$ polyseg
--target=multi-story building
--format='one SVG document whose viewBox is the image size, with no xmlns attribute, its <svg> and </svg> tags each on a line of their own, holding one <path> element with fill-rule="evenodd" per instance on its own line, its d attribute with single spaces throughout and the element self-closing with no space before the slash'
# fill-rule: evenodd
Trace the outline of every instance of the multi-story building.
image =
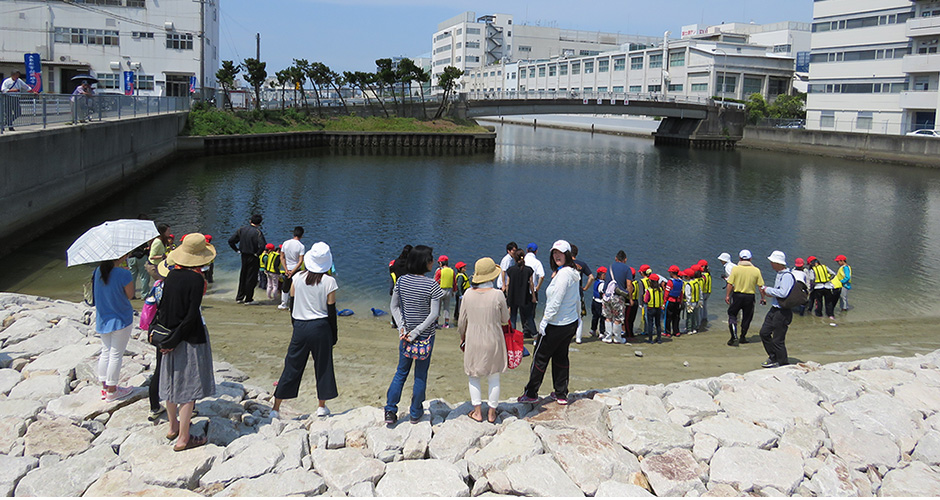
<svg viewBox="0 0 940 500">
<path fill-rule="evenodd" d="M 815 0 L 810 71 L 810 85 L 807 104 L 807 129 L 887 134 L 901 134 L 920 128 L 935 128 L 937 110 L 940 106 L 938 79 L 940 75 L 940 2 L 920 0 Z"/>
<path fill-rule="evenodd" d="M 435 83 L 446 66 L 453 66 L 466 72 L 473 69 L 519 59 L 539 59 L 560 56 L 574 57 L 593 55 L 617 49 L 624 44 L 631 43 L 647 45 L 656 42 L 657 37 L 629 35 L 591 31 L 568 30 L 555 27 L 513 24 L 513 15 L 496 14 L 477 17 L 474 12 L 466 12 L 439 24 L 432 38 L 432 78 Z"/>
<path fill-rule="evenodd" d="M 70 78 L 90 72 L 99 79 L 98 92 L 125 93 L 125 72 L 133 72 L 129 80 L 134 82 L 134 93 L 140 95 L 188 96 L 192 86 L 198 95 L 203 88 L 208 95 L 215 90 L 219 56 L 219 0 L 75 0 L 71 1 L 5 0 L 0 3 L 0 71 L 4 77 L 14 70 L 23 71 L 25 53 L 39 53 L 41 60 L 44 92 L 71 93 L 76 85 Z"/>
</svg>

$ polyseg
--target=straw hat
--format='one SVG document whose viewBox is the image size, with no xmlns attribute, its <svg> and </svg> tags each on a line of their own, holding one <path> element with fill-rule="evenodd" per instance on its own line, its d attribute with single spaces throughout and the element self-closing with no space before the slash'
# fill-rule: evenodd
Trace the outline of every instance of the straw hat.
<svg viewBox="0 0 940 500">
<path fill-rule="evenodd" d="M 304 254 L 304 264 L 307 271 L 315 273 L 326 273 L 332 268 L 333 264 L 331 250 L 328 244 L 324 242 L 318 242 L 313 245 L 310 250 Z"/>
<path fill-rule="evenodd" d="M 208 264 L 214 260 L 216 256 L 216 251 L 213 245 L 207 243 L 203 234 L 199 233 L 191 233 L 186 236 L 194 236 L 192 237 L 184 237 L 180 245 L 169 253 L 168 256 L 177 265 L 185 267 L 199 267 Z"/>
<path fill-rule="evenodd" d="M 495 280 L 500 274 L 501 270 L 492 259 L 487 256 L 476 261 L 474 268 L 474 273 L 471 282 L 474 284 L 484 283 Z"/>
<path fill-rule="evenodd" d="M 157 272 L 161 277 L 166 278 L 171 270 L 175 267 L 174 261 L 167 255 L 157 266 Z"/>
</svg>

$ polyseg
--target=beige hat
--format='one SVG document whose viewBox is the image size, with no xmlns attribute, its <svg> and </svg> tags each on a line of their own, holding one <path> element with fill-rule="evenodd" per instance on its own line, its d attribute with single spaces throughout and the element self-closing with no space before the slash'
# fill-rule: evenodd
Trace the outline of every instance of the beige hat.
<svg viewBox="0 0 940 500">
<path fill-rule="evenodd" d="M 333 267 L 333 261 L 330 246 L 324 242 L 317 242 L 304 255 L 304 264 L 307 271 L 314 273 L 327 273 Z"/>
<path fill-rule="evenodd" d="M 198 267 L 206 265 L 213 261 L 216 256 L 216 251 L 213 245 L 207 243 L 204 235 L 200 233 L 191 233 L 184 236 L 179 246 L 168 254 L 168 258 L 172 259 L 175 264 L 185 267 Z"/>
<path fill-rule="evenodd" d="M 166 278 L 171 270 L 175 267 L 175 262 L 167 255 L 157 266 L 157 272 L 161 277 Z"/>
<path fill-rule="evenodd" d="M 474 273 L 471 282 L 474 284 L 484 283 L 495 280 L 500 274 L 501 270 L 492 259 L 488 257 L 485 257 L 477 260 L 474 266 Z"/>
</svg>

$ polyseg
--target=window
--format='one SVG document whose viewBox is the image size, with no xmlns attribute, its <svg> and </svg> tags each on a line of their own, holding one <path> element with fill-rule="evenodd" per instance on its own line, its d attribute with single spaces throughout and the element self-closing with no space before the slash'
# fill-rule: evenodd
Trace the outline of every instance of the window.
<svg viewBox="0 0 940 500">
<path fill-rule="evenodd" d="M 153 39 L 154 37 L 154 33 L 152 32 L 138 32 L 134 31 L 136 32 L 132 32 L 132 38 L 137 39 Z"/>
<path fill-rule="evenodd" d="M 481 33 L 480 28 L 470 28 L 468 27 L 466 31 L 468 35 L 478 35 Z"/>
<path fill-rule="evenodd" d="M 166 48 L 170 49 L 193 50 L 193 35 L 190 34 L 167 33 Z"/>
<path fill-rule="evenodd" d="M 632 93 L 640 93 L 642 90 L 642 86 L 638 85 L 633 85 L 629 86 L 629 92 Z"/>
<path fill-rule="evenodd" d="M 530 46 L 519 45 L 517 49 L 521 52 L 530 52 L 532 51 L 532 47 Z"/>
<path fill-rule="evenodd" d="M 735 93 L 736 85 L 736 76 L 718 75 L 716 79 L 716 85 L 719 93 Z"/>
<path fill-rule="evenodd" d="M 685 64 L 685 52 L 673 52 L 669 54 L 669 68 L 678 67 L 683 67 Z"/>
<path fill-rule="evenodd" d="M 668 91 L 673 92 L 682 92 L 683 90 L 683 84 L 669 84 L 668 87 Z"/>
<path fill-rule="evenodd" d="M 859 111 L 856 120 L 856 128 L 864 130 L 871 130 L 872 128 L 873 116 L 872 112 Z"/>
<path fill-rule="evenodd" d="M 929 76 L 923 75 L 919 75 L 913 77 L 913 91 L 929 91 Z"/>
<path fill-rule="evenodd" d="M 565 63 L 559 65 L 559 75 L 562 76 L 567 76 L 568 74 L 568 65 L 569 64 Z"/>
<path fill-rule="evenodd" d="M 556 76 L 557 72 L 557 66 L 555 65 L 550 65 L 548 68 L 548 72 L 549 76 Z"/>
<path fill-rule="evenodd" d="M 789 91 L 790 79 L 771 77 L 768 81 L 768 95 L 772 97 L 778 95 L 785 94 Z"/>
<path fill-rule="evenodd" d="M 119 89 L 123 83 L 122 75 L 115 73 L 98 73 L 97 76 L 99 81 L 98 86 L 99 89 Z"/>
<path fill-rule="evenodd" d="M 763 79 L 759 77 L 744 77 L 743 86 L 743 90 L 745 98 L 755 93 L 762 94 L 763 86 Z"/>
<path fill-rule="evenodd" d="M 135 72 L 135 89 L 144 90 L 155 90 L 154 76 L 150 75 L 137 75 Z"/>
<path fill-rule="evenodd" d="M 835 123 L 835 111 L 822 111 L 820 119 L 820 128 L 830 128 L 834 127 Z"/>
<path fill-rule="evenodd" d="M 434 38 L 434 42 L 437 42 L 446 38 L 447 38 L 451 37 L 450 32 L 445 32 L 441 34 Z"/>
<path fill-rule="evenodd" d="M 54 41 L 58 43 L 81 44 L 111 46 L 119 46 L 119 31 L 111 30 L 86 29 L 82 28 L 55 28 L 54 37 Z"/>
<path fill-rule="evenodd" d="M 692 83 L 690 86 L 690 90 L 693 92 L 707 92 L 708 90 L 708 84 L 706 83 Z"/>
<path fill-rule="evenodd" d="M 145 0 L 127 0 L 127 7 L 134 7 L 145 8 L 146 4 Z"/>
<path fill-rule="evenodd" d="M 593 88 L 591 87 L 584 87 L 583 90 L 584 93 L 591 93 L 593 90 Z"/>
<path fill-rule="evenodd" d="M 662 89 L 661 85 L 648 85 L 647 88 L 647 92 L 656 93 L 661 92 Z"/>
<path fill-rule="evenodd" d="M 624 91 L 624 86 L 614 86 L 612 90 L 615 93 L 623 93 Z"/>
<path fill-rule="evenodd" d="M 662 68 L 663 60 L 662 54 L 651 54 L 649 57 L 649 68 L 653 69 L 654 68 Z"/>
<path fill-rule="evenodd" d="M 619 58 L 615 58 L 614 61 L 614 71 L 621 71 L 625 70 L 625 60 L 624 56 Z"/>
<path fill-rule="evenodd" d="M 535 76 L 535 67 L 530 67 L 528 70 L 528 77 L 530 78 L 534 78 Z"/>
<path fill-rule="evenodd" d="M 637 57 L 631 57 L 631 64 L 630 69 L 633 70 L 643 69 L 643 58 L 644 57 L 641 56 Z"/>
<path fill-rule="evenodd" d="M 478 41 L 467 41 L 466 44 L 466 48 L 470 49 L 471 48 L 480 48 L 480 42 Z"/>
<path fill-rule="evenodd" d="M 458 35 L 458 36 L 462 34 L 463 30 L 462 28 L 458 28 L 456 31 L 456 35 Z"/>
<path fill-rule="evenodd" d="M 455 48 L 457 49 L 461 49 L 462 47 L 462 42 L 457 42 Z M 435 52 L 436 54 L 436 49 Z"/>
<path fill-rule="evenodd" d="M 600 86 L 597 88 L 597 92 L 600 93 L 605 93 L 608 91 L 608 87 L 604 86 Z"/>
<path fill-rule="evenodd" d="M 584 64 L 584 73 L 586 74 L 590 74 L 594 73 L 594 61 L 585 61 Z"/>
<path fill-rule="evenodd" d="M 478 62 L 480 61 L 480 57 L 478 56 L 466 56 L 466 62 Z"/>
<path fill-rule="evenodd" d="M 600 54 L 600 51 L 588 50 L 580 50 L 579 53 L 580 56 L 592 56 Z"/>
<path fill-rule="evenodd" d="M 544 66 L 540 66 L 538 69 L 538 76 L 541 77 L 545 77 L 546 75 L 546 67 Z"/>
<path fill-rule="evenodd" d="M 581 63 L 579 62 L 573 62 L 571 65 L 571 74 L 574 75 L 579 75 L 580 73 L 581 67 Z"/>
<path fill-rule="evenodd" d="M 791 52 L 791 44 L 782 44 L 780 45 L 775 45 L 773 48 L 773 53 L 787 53 Z"/>
<path fill-rule="evenodd" d="M 601 73 L 609 72 L 609 66 L 610 62 L 609 59 L 603 59 L 598 61 L 598 72 Z"/>
</svg>

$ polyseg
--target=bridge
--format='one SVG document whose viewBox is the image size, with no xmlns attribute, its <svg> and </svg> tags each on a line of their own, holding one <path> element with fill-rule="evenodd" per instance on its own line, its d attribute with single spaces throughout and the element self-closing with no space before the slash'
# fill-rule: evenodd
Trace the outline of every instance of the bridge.
<svg viewBox="0 0 940 500">
<path fill-rule="evenodd" d="M 675 144 L 699 149 L 733 149 L 737 141 L 742 138 L 746 115 L 743 104 L 727 103 L 707 98 L 652 93 L 568 92 L 473 92 L 460 94 L 454 108 L 458 117 L 467 118 L 519 115 L 549 114 L 641 115 L 663 117 L 654 136 L 655 144 Z"/>
</svg>

